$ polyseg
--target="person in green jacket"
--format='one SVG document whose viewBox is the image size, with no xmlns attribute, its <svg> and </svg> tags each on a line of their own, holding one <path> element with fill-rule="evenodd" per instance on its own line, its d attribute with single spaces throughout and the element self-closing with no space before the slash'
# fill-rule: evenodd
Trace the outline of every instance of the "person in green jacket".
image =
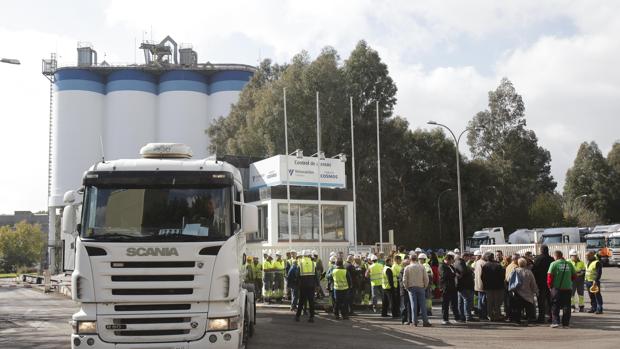
<svg viewBox="0 0 620 349">
<path fill-rule="evenodd" d="M 552 321 L 551 328 L 558 328 L 560 325 L 560 308 L 562 311 L 561 323 L 564 328 L 569 327 L 571 314 L 570 300 L 572 293 L 573 282 L 576 277 L 576 271 L 572 264 L 564 259 L 562 251 L 558 250 L 554 252 L 555 261 L 549 267 L 547 275 L 547 284 L 551 292 L 552 314 Z"/>
</svg>

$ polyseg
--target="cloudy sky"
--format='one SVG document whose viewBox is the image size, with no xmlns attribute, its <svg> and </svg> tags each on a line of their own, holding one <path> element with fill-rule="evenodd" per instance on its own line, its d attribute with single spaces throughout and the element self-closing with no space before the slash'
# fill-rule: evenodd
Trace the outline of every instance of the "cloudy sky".
<svg viewBox="0 0 620 349">
<path fill-rule="evenodd" d="M 326 45 L 334 46 L 345 58 L 359 39 L 364 39 L 381 54 L 399 88 L 397 113 L 409 120 L 412 128 L 425 127 L 426 120 L 435 119 L 461 130 L 476 112 L 486 107 L 488 91 L 495 88 L 503 75 L 511 79 L 525 101 L 528 126 L 536 131 L 542 145 L 551 151 L 554 176 L 561 186 L 580 142 L 595 140 L 606 154 L 620 135 L 620 71 L 618 65 L 620 54 L 620 1 L 411 1 L 345 0 L 283 1 L 89 1 L 22 1 L 3 2 L 0 14 L 0 57 L 19 58 L 23 65 L 0 64 L 0 213 L 10 213 L 14 210 L 40 210 L 46 208 L 49 82 L 41 75 L 41 59 L 57 51 L 60 64 L 75 64 L 77 41 L 92 42 L 101 60 L 116 63 L 141 63 L 142 55 L 134 49 L 143 37 L 159 40 L 169 34 L 178 42 L 192 43 L 201 61 L 256 64 L 261 57 L 284 62 L 303 49 L 315 55 Z"/>
</svg>

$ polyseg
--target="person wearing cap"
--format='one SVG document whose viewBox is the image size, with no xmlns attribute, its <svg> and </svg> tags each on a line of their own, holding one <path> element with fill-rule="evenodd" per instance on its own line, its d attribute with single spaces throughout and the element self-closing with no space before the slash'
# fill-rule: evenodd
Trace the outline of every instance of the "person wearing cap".
<svg viewBox="0 0 620 349">
<path fill-rule="evenodd" d="M 383 297 L 382 281 L 383 265 L 379 264 L 377 256 L 371 255 L 369 261 L 369 265 L 366 274 L 367 277 L 370 281 L 371 286 L 372 308 L 373 312 L 377 312 L 378 299 Z"/>
<path fill-rule="evenodd" d="M 263 296 L 266 303 L 270 304 L 272 299 L 274 282 L 275 270 L 273 263 L 273 259 L 271 255 L 266 255 L 265 259 L 262 266 L 263 270 Z"/>
<path fill-rule="evenodd" d="M 574 313 L 577 309 L 575 303 L 575 293 L 578 297 L 577 301 L 579 312 L 584 312 L 585 310 L 584 292 L 585 278 L 585 263 L 580 259 L 576 250 L 574 249 L 569 251 L 570 262 L 575 269 L 576 273 L 576 277 L 573 283 L 572 293 L 571 298 L 571 306 Z"/>
<path fill-rule="evenodd" d="M 601 293 L 601 284 L 602 268 L 602 264 L 597 258 L 594 252 L 590 251 L 586 256 L 587 262 L 585 276 L 585 282 L 588 292 L 591 304 L 591 309 L 587 312 L 589 313 L 603 314 L 603 299 Z M 599 292 L 592 292 L 592 286 L 596 286 Z"/>
<path fill-rule="evenodd" d="M 295 321 L 299 321 L 304 305 L 308 302 L 309 314 L 309 322 L 314 322 L 315 306 L 314 295 L 317 287 L 319 287 L 319 281 L 318 274 L 315 262 L 311 259 L 312 255 L 310 250 L 304 251 L 304 256 L 301 260 L 299 265 L 300 269 L 300 293 L 299 302 L 297 306 L 297 311 L 295 317 Z"/>
<path fill-rule="evenodd" d="M 426 291 L 430 281 L 427 273 L 423 265 L 417 262 L 418 257 L 415 253 L 410 256 L 411 261 L 408 266 L 403 270 L 403 286 L 408 290 L 410 308 L 409 312 L 413 321 L 414 326 L 419 326 L 419 314 L 421 314 L 424 327 L 429 327 L 430 325 L 428 318 L 426 306 Z"/>
<path fill-rule="evenodd" d="M 276 255 L 276 259 L 272 263 L 274 271 L 274 279 L 273 292 L 272 296 L 276 302 L 281 303 L 284 296 L 284 284 L 286 264 L 282 257 L 281 252 L 277 250 Z"/>
<path fill-rule="evenodd" d="M 420 253 L 418 256 L 418 263 L 423 266 L 427 275 L 429 279 L 429 282 L 426 288 L 425 292 L 425 296 L 426 312 L 428 316 L 432 316 L 432 303 L 433 293 L 435 286 L 433 282 L 432 283 L 433 277 L 433 272 L 431 267 L 429 263 L 427 255 L 424 253 Z"/>
</svg>

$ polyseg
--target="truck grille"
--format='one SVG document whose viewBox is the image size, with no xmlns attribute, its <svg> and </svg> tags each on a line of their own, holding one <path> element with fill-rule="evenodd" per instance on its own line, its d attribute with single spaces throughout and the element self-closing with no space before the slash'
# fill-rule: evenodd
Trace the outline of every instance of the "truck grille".
<svg viewBox="0 0 620 349">
<path fill-rule="evenodd" d="M 190 316 L 186 314 L 178 314 L 154 315 L 146 318 L 144 315 L 120 315 L 100 316 L 98 319 L 98 330 L 102 339 L 111 342 L 120 343 L 186 341 L 196 340 L 204 335 L 206 328 L 206 314 L 197 314 Z"/>
<path fill-rule="evenodd" d="M 193 288 L 136 288 L 134 289 L 111 289 L 112 295 L 188 295 L 193 294 Z"/>
<path fill-rule="evenodd" d="M 194 281 L 194 275 L 113 275 L 110 279 L 114 282 L 140 282 L 163 281 Z"/>
<path fill-rule="evenodd" d="M 191 310 L 191 304 L 130 304 L 128 305 L 115 305 L 114 308 L 115 311 L 124 312 L 149 311 L 162 311 L 185 310 Z"/>
</svg>

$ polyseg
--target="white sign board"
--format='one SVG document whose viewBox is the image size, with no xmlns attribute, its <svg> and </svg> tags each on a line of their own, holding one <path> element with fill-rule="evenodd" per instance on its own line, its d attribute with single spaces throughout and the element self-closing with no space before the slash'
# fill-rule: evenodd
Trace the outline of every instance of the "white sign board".
<svg viewBox="0 0 620 349">
<path fill-rule="evenodd" d="M 256 162 L 250 165 L 250 172 L 249 185 L 250 189 L 258 188 L 268 186 L 286 185 L 288 180 L 292 186 L 313 186 L 315 187 L 319 185 L 317 159 L 316 157 L 307 157 L 299 158 L 291 156 L 278 155 L 267 159 Z M 320 183 L 321 187 L 342 188 L 346 188 L 346 184 L 345 163 L 338 159 L 324 159 L 320 161 L 320 172 L 321 176 Z M 287 177 L 287 158 L 288 160 L 288 178 Z"/>
</svg>

